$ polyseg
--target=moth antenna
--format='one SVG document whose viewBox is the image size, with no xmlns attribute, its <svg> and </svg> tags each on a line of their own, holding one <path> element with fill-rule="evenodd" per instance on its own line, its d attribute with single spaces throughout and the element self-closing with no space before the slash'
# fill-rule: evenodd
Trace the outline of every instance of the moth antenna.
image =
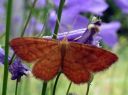
<svg viewBox="0 0 128 95">
<path fill-rule="evenodd" d="M 62 29 L 60 29 L 61 25 L 60 22 L 57 16 L 56 17 L 56 22 L 58 23 L 59 27 L 58 31 Z M 54 31 L 52 36 L 56 36 L 57 39 L 57 34 L 55 34 Z"/>
<path fill-rule="evenodd" d="M 68 25 L 66 27 L 68 29 L 67 34 L 65 34 L 64 39 L 67 39 L 68 34 L 69 35 L 70 31 L 74 28 L 72 27 L 75 23 L 77 21 L 77 17 L 76 16 L 73 22 L 71 25 Z M 72 26 L 71 25 L 72 25 Z M 66 31 L 65 32 L 66 32 Z"/>
</svg>

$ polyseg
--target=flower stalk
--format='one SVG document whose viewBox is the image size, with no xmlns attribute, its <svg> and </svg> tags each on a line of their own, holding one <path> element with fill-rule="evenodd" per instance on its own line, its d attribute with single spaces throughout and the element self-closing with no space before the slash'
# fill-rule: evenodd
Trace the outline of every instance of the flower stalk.
<svg viewBox="0 0 128 95">
<path fill-rule="evenodd" d="M 42 94 L 40 95 L 46 95 L 47 84 L 48 83 L 44 81 L 43 84 L 42 90 Z"/>
<path fill-rule="evenodd" d="M 4 73 L 3 84 L 2 91 L 2 95 L 6 95 L 7 93 L 8 79 L 8 69 L 9 65 L 8 61 L 9 47 L 9 43 L 8 45 L 9 41 L 9 37 L 11 28 L 11 23 L 12 9 L 13 0 L 8 0 L 7 7 L 7 11 L 6 16 L 7 14 L 6 19 L 6 30 L 5 43 L 5 52 L 4 65 Z"/>
<path fill-rule="evenodd" d="M 61 72 L 58 73 L 60 74 L 58 74 L 56 79 L 55 82 L 53 90 L 53 94 L 51 95 L 55 95 L 56 91 L 57 84 L 60 76 L 61 74 Z"/>
<path fill-rule="evenodd" d="M 66 95 L 69 95 L 70 87 L 71 89 L 72 82 L 70 82 L 70 83 L 67 90 Z"/>
<path fill-rule="evenodd" d="M 59 27 L 59 23 L 61 19 L 62 12 L 65 2 L 65 0 L 60 0 L 60 2 L 58 12 L 56 23 L 53 36 L 52 38 L 55 39 L 57 39 L 58 31 Z M 57 84 L 60 76 L 61 72 L 57 75 L 57 78 L 56 78 L 53 90 L 53 95 L 55 95 L 56 89 Z"/>
<path fill-rule="evenodd" d="M 19 82 L 17 78 L 16 83 L 15 94 L 16 95 L 17 95 L 18 89 L 18 82 Z"/>
</svg>

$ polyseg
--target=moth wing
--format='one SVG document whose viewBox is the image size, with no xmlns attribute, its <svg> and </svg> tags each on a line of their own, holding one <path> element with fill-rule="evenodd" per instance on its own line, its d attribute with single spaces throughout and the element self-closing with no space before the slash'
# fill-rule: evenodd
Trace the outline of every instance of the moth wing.
<svg viewBox="0 0 128 95">
<path fill-rule="evenodd" d="M 91 76 L 90 71 L 89 73 L 86 69 L 85 70 L 81 64 L 78 64 L 76 63 L 72 60 L 65 60 L 63 66 L 62 71 L 63 69 L 63 73 L 67 76 L 67 78 L 77 84 L 88 82 L 90 80 Z"/>
<path fill-rule="evenodd" d="M 82 83 L 87 82 L 90 78 L 90 73 L 92 72 L 96 72 L 101 71 L 107 68 L 111 65 L 117 60 L 117 56 L 114 54 L 110 52 L 100 48 L 98 48 L 94 46 L 82 44 L 78 44 L 78 43 L 71 42 L 69 45 L 67 50 L 66 53 L 63 65 L 63 71 L 67 77 L 71 80 L 76 83 Z"/>
<path fill-rule="evenodd" d="M 10 41 L 10 45 L 13 49 L 16 54 L 17 55 L 22 59 L 28 62 L 30 62 L 38 60 L 40 58 L 45 58 L 45 55 L 48 55 L 52 50 L 56 49 L 57 46 L 58 48 L 58 41 L 46 39 L 41 38 L 27 37 L 20 38 L 22 37 L 18 38 L 16 38 Z"/>
<path fill-rule="evenodd" d="M 45 55 L 45 58 L 40 58 L 35 64 L 32 70 L 32 72 L 35 77 L 45 81 L 48 81 L 55 77 L 55 76 L 58 72 L 60 68 L 61 58 L 60 51 L 58 47 L 57 46 L 54 50 L 49 53 L 50 54 Z"/>
</svg>

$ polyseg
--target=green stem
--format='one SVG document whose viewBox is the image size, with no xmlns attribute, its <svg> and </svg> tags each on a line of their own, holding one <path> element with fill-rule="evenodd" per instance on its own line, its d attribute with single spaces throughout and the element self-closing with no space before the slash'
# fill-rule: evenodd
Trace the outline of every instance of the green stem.
<svg viewBox="0 0 128 95">
<path fill-rule="evenodd" d="M 23 80 L 20 80 L 19 84 L 18 82 L 18 93 L 17 91 L 18 95 L 22 95 L 23 90 L 22 92 L 23 86 Z"/>
<path fill-rule="evenodd" d="M 61 18 L 62 11 L 65 1 L 66 0 L 60 0 L 60 2 L 57 16 L 58 20 L 57 18 L 56 23 L 54 31 L 53 39 L 56 39 L 57 37 L 59 27 L 59 23 Z"/>
<path fill-rule="evenodd" d="M 60 74 L 58 74 L 56 79 L 55 82 L 53 90 L 53 94 L 51 95 L 55 95 L 57 85 L 59 78 L 61 74 L 61 72 L 58 73 Z"/>
<path fill-rule="evenodd" d="M 3 82 L 2 95 L 6 95 L 7 94 L 7 90 L 8 76 L 8 69 L 9 63 L 8 65 L 8 60 L 9 46 L 9 36 L 11 28 L 11 23 L 12 9 L 12 4 L 13 4 L 12 0 L 8 0 L 7 9 L 7 11 L 6 16 L 7 14 L 6 19 L 6 31 L 5 44 L 5 52 L 4 65 L 4 75 Z"/>
<path fill-rule="evenodd" d="M 72 82 L 70 82 L 70 83 L 67 90 L 66 95 L 70 94 L 69 93 L 70 87 L 71 89 Z"/>
<path fill-rule="evenodd" d="M 54 31 L 54 34 L 52 38 L 55 39 L 57 38 L 58 31 L 59 27 L 59 23 L 61 18 L 62 12 L 64 6 L 65 0 L 60 0 L 60 2 L 57 16 L 58 20 L 57 18 L 55 27 Z M 56 89 L 57 84 L 60 76 L 61 72 L 57 75 L 57 78 L 56 78 L 53 90 L 53 95 L 55 95 Z"/>
<path fill-rule="evenodd" d="M 90 86 L 92 81 L 93 81 L 94 76 L 95 75 L 91 74 L 91 79 L 88 81 L 87 86 L 86 95 L 89 95 Z"/>
<path fill-rule="evenodd" d="M 87 86 L 86 95 L 89 95 L 90 83 L 89 81 L 87 84 Z"/>
<path fill-rule="evenodd" d="M 33 4 L 30 11 L 29 15 L 26 22 L 22 32 L 21 35 L 21 37 L 23 37 L 28 24 L 31 18 L 32 14 L 33 11 L 36 4 L 37 0 L 34 0 Z"/>
<path fill-rule="evenodd" d="M 46 93 L 47 86 L 47 82 L 43 82 L 42 93 L 41 95 L 45 95 Z"/>
<path fill-rule="evenodd" d="M 15 91 L 15 95 L 17 95 L 18 89 L 18 82 L 20 81 L 16 80 L 16 86 Z"/>
<path fill-rule="evenodd" d="M 14 61 L 16 56 L 15 57 L 15 53 L 14 52 L 9 63 L 10 66 Z"/>
</svg>

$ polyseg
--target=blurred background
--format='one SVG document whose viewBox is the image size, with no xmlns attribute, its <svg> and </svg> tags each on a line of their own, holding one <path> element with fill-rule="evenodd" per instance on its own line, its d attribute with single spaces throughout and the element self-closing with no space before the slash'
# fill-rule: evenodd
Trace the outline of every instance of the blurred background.
<svg viewBox="0 0 128 95">
<path fill-rule="evenodd" d="M 102 21 L 102 25 L 101 25 L 99 34 L 102 38 L 102 40 L 101 45 L 105 48 L 110 50 L 118 55 L 119 59 L 115 64 L 108 69 L 102 72 L 96 74 L 92 83 L 91 83 L 89 95 L 128 95 L 128 89 L 127 91 L 128 85 L 128 0 L 66 0 L 65 3 L 63 10 L 60 24 L 59 33 L 84 28 L 86 28 L 90 20 L 94 15 L 100 17 Z M 32 14 L 31 18 L 25 31 L 25 35 L 23 36 L 38 36 L 42 33 L 42 29 L 44 35 L 52 35 L 54 30 L 55 24 L 57 17 L 57 12 L 60 0 L 37 0 L 37 2 Z M 27 18 L 31 9 L 33 1 L 34 0 L 13 0 L 12 17 L 11 31 L 10 35 L 11 39 L 20 36 Z M 18 95 L 38 95 L 41 93 L 42 85 L 42 81 L 38 80 L 31 76 L 29 77 L 23 76 L 20 81 L 18 91 Z M 6 16 L 7 0 L 0 0 L 0 48 L 4 48 L 5 33 L 6 21 Z M 56 95 L 65 95 L 67 89 L 70 82 L 65 76 L 61 75 L 57 87 Z M 70 91 L 74 95 L 85 95 L 87 84 L 83 84 L 79 85 L 72 84 Z M 15 80 L 11 80 L 11 75 L 9 72 L 8 85 L 8 92 L 6 92 L 10 95 L 14 95 L 14 93 L 16 82 Z M 2 63 L 0 63 L 0 90 L 1 88 L 2 90 L 3 72 L 3 67 L 4 67 Z M 49 82 L 47 91 L 47 95 L 51 95 L 52 91 L 51 90 L 53 86 L 53 81 L 55 80 L 53 80 Z M 1 94 L 1 90 L 0 91 Z"/>
</svg>

